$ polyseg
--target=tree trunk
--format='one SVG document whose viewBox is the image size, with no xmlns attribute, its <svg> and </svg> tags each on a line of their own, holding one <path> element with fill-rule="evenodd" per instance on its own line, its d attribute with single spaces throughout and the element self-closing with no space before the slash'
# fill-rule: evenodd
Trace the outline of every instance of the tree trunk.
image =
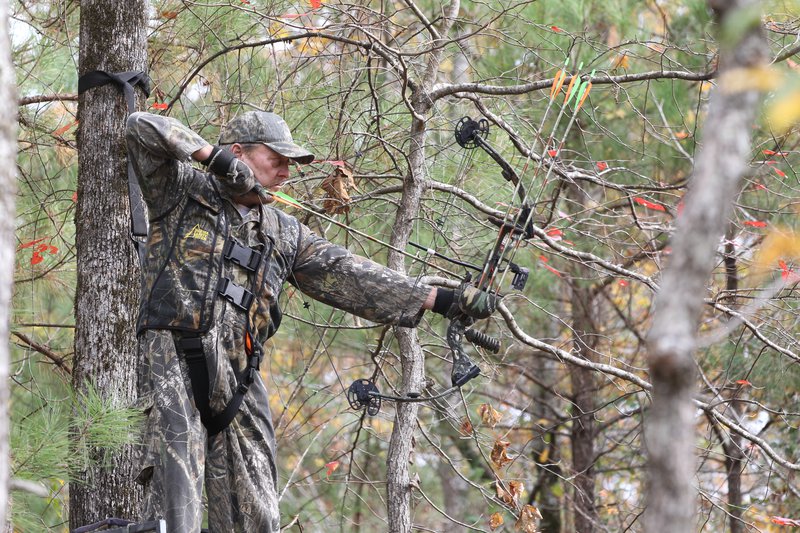
<svg viewBox="0 0 800 533">
<path fill-rule="evenodd" d="M 93 386 L 101 397 L 117 406 L 129 406 L 136 397 L 136 367 L 137 361 L 135 327 L 138 304 L 140 271 L 137 257 L 129 235 L 129 211 L 124 125 L 127 114 L 126 102 L 121 89 L 112 84 L 88 90 L 80 96 L 78 112 L 80 123 L 78 134 L 79 159 L 76 222 L 77 276 L 74 382 L 75 391 L 82 392 Z M 113 73 L 146 69 L 146 1 L 140 0 L 110 4 L 100 0 L 81 0 L 79 74 L 99 69 Z M 140 487 L 133 482 L 136 467 L 131 447 L 109 457 L 98 449 L 95 458 L 103 460 L 83 471 L 81 482 L 70 486 L 70 524 L 73 528 L 110 517 L 133 518 L 138 516 L 142 497 Z"/>
<path fill-rule="evenodd" d="M 728 510 L 730 514 L 730 533 L 743 533 L 745 523 L 742 518 L 744 507 L 742 488 L 742 473 L 744 465 L 745 456 L 742 447 L 743 444 L 741 436 L 731 433 L 727 441 L 723 442 L 727 475 L 728 493 Z M 737 410 L 737 402 L 733 401 L 732 409 Z"/>
<path fill-rule="evenodd" d="M 411 84 L 413 94 L 412 98 L 413 116 L 410 134 L 409 163 L 409 173 L 404 182 L 402 199 L 398 208 L 390 243 L 395 247 L 403 249 L 408 242 L 414 220 L 418 216 L 425 179 L 426 122 L 423 118 L 433 106 L 427 93 L 436 81 L 444 47 L 431 46 L 432 50 L 428 58 L 426 70 L 420 85 Z M 389 533 L 409 533 L 412 527 L 412 520 L 410 476 L 408 467 L 412 449 L 412 439 L 418 412 L 418 403 L 399 403 L 397 408 L 387 461 L 387 506 Z M 401 355 L 403 375 L 402 392 L 421 391 L 424 375 L 424 357 L 416 330 L 403 328 L 396 328 Z M 451 0 L 444 10 L 438 34 L 432 33 L 434 45 L 449 33 L 460 8 L 460 0 Z M 389 254 L 389 267 L 401 272 L 405 272 L 402 255 L 392 250 Z"/>
<path fill-rule="evenodd" d="M 15 230 L 17 185 L 16 181 L 17 101 L 14 70 L 11 55 L 11 45 L 8 31 L 3 31 L 0 35 L 0 102 L 4 103 L 0 108 L 0 410 L 5 416 L 0 417 L 0 530 L 6 530 L 9 496 L 8 489 L 9 467 L 9 438 L 8 414 L 10 410 L 9 401 L 9 330 L 14 268 L 15 249 L 14 234 Z M 9 28 L 8 2 L 0 0 L 0 28 Z"/>
<path fill-rule="evenodd" d="M 720 238 L 724 234 L 729 213 L 740 188 L 741 177 L 746 170 L 751 147 L 750 134 L 760 96 L 756 90 L 727 82 L 726 73 L 738 68 L 756 68 L 764 65 L 767 51 L 755 0 L 710 0 L 709 5 L 718 12 L 724 37 L 720 41 L 720 83 L 710 102 L 707 122 L 703 129 L 703 144 L 695 162 L 695 169 L 683 211 L 677 222 L 669 265 L 665 271 L 656 303 L 652 328 L 649 335 L 649 365 L 653 385 L 652 406 L 646 428 L 650 475 L 648 507 L 645 514 L 645 530 L 654 533 L 683 533 L 695 530 L 694 515 L 696 493 L 694 489 L 695 459 L 694 407 L 691 400 L 695 391 L 695 370 L 693 355 L 707 280 L 717 260 L 716 256 Z"/>
<path fill-rule="evenodd" d="M 412 439 L 418 411 L 418 403 L 398 403 L 387 460 L 387 498 L 388 532 L 393 533 L 407 533 L 411 531 L 411 494 L 409 464 L 412 448 Z M 409 238 L 413 220 L 418 212 L 422 191 L 422 176 L 420 172 L 423 167 L 425 129 L 424 124 L 415 119 L 415 131 L 412 135 L 412 147 L 409 159 L 412 170 L 404 184 L 404 192 L 393 230 L 391 244 L 396 247 L 404 248 Z M 402 392 L 421 391 L 424 375 L 424 358 L 416 329 L 396 328 L 397 335 L 402 361 Z M 405 271 L 402 256 L 391 250 L 389 260 L 389 267 L 401 272 Z"/>
<path fill-rule="evenodd" d="M 574 411 L 572 419 L 571 442 L 574 478 L 573 482 L 574 490 L 573 515 L 576 533 L 592 533 L 598 520 L 595 504 L 595 480 L 594 467 L 595 457 L 594 444 L 595 430 L 594 397 L 596 393 L 595 374 L 593 370 L 575 366 L 570 369 Z M 591 319 L 591 309 L 593 298 L 590 291 L 577 286 L 578 281 L 573 283 L 571 300 L 572 314 L 573 344 L 575 352 L 588 361 L 594 361 L 594 348 L 597 338 Z"/>
</svg>

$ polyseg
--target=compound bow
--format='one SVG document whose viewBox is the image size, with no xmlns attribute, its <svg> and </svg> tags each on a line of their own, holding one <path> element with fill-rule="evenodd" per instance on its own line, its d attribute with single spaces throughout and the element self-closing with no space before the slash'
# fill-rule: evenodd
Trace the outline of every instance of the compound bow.
<svg viewBox="0 0 800 533">
<path fill-rule="evenodd" d="M 514 184 L 523 204 L 513 220 L 490 218 L 491 222 L 499 227 L 499 234 L 482 267 L 455 260 L 436 252 L 432 254 L 451 262 L 479 272 L 475 285 L 479 290 L 492 292 L 499 297 L 499 290 L 490 290 L 492 283 L 498 271 L 511 270 L 514 274 L 511 287 L 521 291 L 527 282 L 529 270 L 509 261 L 502 267 L 505 246 L 509 236 L 525 239 L 533 236 L 530 206 L 526 204 L 527 194 L 518 176 L 511 166 L 486 140 L 490 123 L 485 119 L 475 120 L 465 117 L 457 125 L 455 131 L 456 142 L 465 149 L 481 148 L 501 166 L 503 178 Z M 453 357 L 450 388 L 434 396 L 423 396 L 418 393 L 410 393 L 405 396 L 382 395 L 372 379 L 358 379 L 350 385 L 347 395 L 351 407 L 357 410 L 366 409 L 367 414 L 374 416 L 379 412 L 382 400 L 401 402 L 422 402 L 436 400 L 452 393 L 480 374 L 480 368 L 472 361 L 463 348 L 464 337 L 475 345 L 497 354 L 500 347 L 500 340 L 468 327 L 475 321 L 471 317 L 461 314 L 451 318 L 447 329 L 446 340 Z M 464 280 L 465 285 L 473 280 L 469 273 Z M 414 247 L 425 248 L 411 243 Z"/>
<path fill-rule="evenodd" d="M 529 195 L 519 176 L 510 165 L 486 140 L 489 130 L 489 121 L 483 118 L 476 121 L 465 116 L 455 127 L 455 141 L 464 149 L 482 148 L 501 168 L 502 177 L 515 186 L 515 194 L 519 196 L 520 205 L 515 215 L 511 215 L 511 206 L 503 218 L 489 216 L 489 221 L 500 229 L 494 243 L 481 267 L 453 259 L 414 243 L 409 244 L 450 262 L 481 273 L 474 282 L 475 288 L 501 297 L 499 289 L 492 289 L 497 274 L 503 272 L 499 286 L 509 271 L 513 273 L 511 287 L 519 291 L 523 290 L 529 276 L 529 269 L 521 267 L 506 257 L 509 241 L 515 242 L 511 257 L 522 242 L 533 237 L 533 211 Z M 436 400 L 452 393 L 480 374 L 480 368 L 472 361 L 463 348 L 463 338 L 495 354 L 500 350 L 500 340 L 468 327 L 475 321 L 471 317 L 461 314 L 450 319 L 446 336 L 448 346 L 452 354 L 451 387 L 434 396 L 423 396 L 417 392 L 399 396 L 381 394 L 372 379 L 358 379 L 348 387 L 347 396 L 351 407 L 357 410 L 366 409 L 367 415 L 378 415 L 382 400 L 401 402 L 423 402 Z M 542 142 L 542 153 L 533 179 L 544 166 L 548 166 L 545 182 L 554 168 L 554 163 L 578 114 L 591 89 L 591 82 L 582 80 L 576 72 L 570 81 L 562 104 L 549 138 Z M 566 80 L 568 59 L 555 77 L 550 92 L 550 100 L 542 118 L 539 131 L 543 129 L 547 117 Z M 333 223 L 354 231 L 341 223 L 303 206 L 287 195 L 277 192 L 272 194 L 277 199 L 315 214 Z M 575 102 L 573 113 L 560 142 L 555 142 L 555 135 L 561 119 L 573 98 Z M 357 233 L 416 260 L 421 259 L 362 233 Z M 464 279 L 464 284 L 473 283 L 472 277 L 469 273 Z"/>
</svg>

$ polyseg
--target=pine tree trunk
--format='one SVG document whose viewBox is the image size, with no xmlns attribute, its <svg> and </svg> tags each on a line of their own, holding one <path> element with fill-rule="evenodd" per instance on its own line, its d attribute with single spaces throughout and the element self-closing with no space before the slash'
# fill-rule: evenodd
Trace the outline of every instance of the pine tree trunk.
<svg viewBox="0 0 800 533">
<path fill-rule="evenodd" d="M 127 107 L 122 91 L 113 84 L 89 90 L 81 95 L 78 108 L 80 127 L 78 134 L 79 164 L 76 222 L 77 274 L 75 353 L 73 376 L 76 391 L 82 392 L 92 385 L 101 397 L 120 407 L 130 405 L 136 396 L 136 341 L 134 328 L 137 314 L 140 272 L 137 257 L 129 235 L 129 210 L 124 132 Z M 146 0 L 110 3 L 100 0 L 81 0 L 79 74 L 99 69 L 110 73 L 146 69 Z M 73 528 L 113 516 L 132 519 L 138 516 L 142 490 L 134 483 L 135 467 L 132 450 L 128 448 L 110 457 L 98 449 L 94 457 L 99 462 L 83 473 L 83 480 L 70 486 L 70 524 Z"/>
<path fill-rule="evenodd" d="M 4 103 L 0 108 L 0 413 L 4 414 L 0 419 L 0 530 L 4 530 L 7 519 L 9 495 L 8 490 L 9 466 L 9 430 L 7 413 L 9 413 L 9 327 L 14 268 L 15 247 L 14 236 L 17 187 L 16 180 L 16 164 L 17 98 L 15 86 L 15 75 L 11 55 L 11 45 L 8 32 L 0 32 L 0 102 Z M 8 28 L 8 1 L 0 0 L 0 28 Z"/>
</svg>

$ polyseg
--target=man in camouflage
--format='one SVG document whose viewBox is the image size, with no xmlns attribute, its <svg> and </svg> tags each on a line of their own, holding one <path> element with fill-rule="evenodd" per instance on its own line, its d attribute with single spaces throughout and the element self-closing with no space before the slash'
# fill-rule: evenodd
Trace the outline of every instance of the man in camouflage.
<svg viewBox="0 0 800 533">
<path fill-rule="evenodd" d="M 294 143 L 287 124 L 273 113 L 247 112 L 223 126 L 218 146 L 213 146 L 173 118 L 134 112 L 127 121 L 128 152 L 149 210 L 150 226 L 143 269 L 143 283 L 138 328 L 140 359 L 138 379 L 140 402 L 148 415 L 139 481 L 146 486 L 145 520 L 165 518 L 170 532 L 197 533 L 201 527 L 203 486 L 207 494 L 209 530 L 213 532 L 279 532 L 275 436 L 264 382 L 253 378 L 260 362 L 260 347 L 274 332 L 281 318 L 276 303 L 286 280 L 310 297 L 372 321 L 414 327 L 426 308 L 449 316 L 458 311 L 480 319 L 493 312 L 495 300 L 466 289 L 454 291 L 424 285 L 318 237 L 296 219 L 270 206 L 268 190 L 274 191 L 288 178 L 290 161 L 309 164 L 315 156 Z M 229 410 L 231 419 L 216 426 L 200 413 L 203 405 L 216 417 Z M 189 362 L 199 354 L 207 383 L 198 383 Z M 191 160 L 203 163 L 207 170 L 195 169 Z M 232 402 L 245 383 L 239 404 Z M 189 341 L 198 342 L 190 358 Z"/>
</svg>

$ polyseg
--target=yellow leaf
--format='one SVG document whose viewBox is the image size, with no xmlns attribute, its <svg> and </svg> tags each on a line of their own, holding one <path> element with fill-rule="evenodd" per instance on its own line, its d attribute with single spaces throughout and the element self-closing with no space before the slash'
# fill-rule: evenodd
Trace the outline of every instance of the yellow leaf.
<svg viewBox="0 0 800 533">
<path fill-rule="evenodd" d="M 539 464 L 543 464 L 547 462 L 549 458 L 549 448 L 545 448 L 540 454 L 538 460 Z"/>
<path fill-rule="evenodd" d="M 490 527 L 492 531 L 503 525 L 504 521 L 503 516 L 498 512 L 496 512 L 490 516 Z"/>
<path fill-rule="evenodd" d="M 719 85 L 720 89 L 728 93 L 736 93 L 754 90 L 761 91 L 769 91 L 779 88 L 783 80 L 783 74 L 777 69 L 770 67 L 755 67 L 753 68 L 738 68 L 727 71 L 720 76 L 719 81 Z"/>
<path fill-rule="evenodd" d="M 800 120 L 800 88 L 779 94 L 768 106 L 766 113 L 768 121 L 778 134 L 784 133 Z"/>
<path fill-rule="evenodd" d="M 271 22 L 269 29 L 269 34 L 271 38 L 284 38 L 290 36 L 290 32 L 283 23 L 275 22 Z"/>
<path fill-rule="evenodd" d="M 626 53 L 620 53 L 616 57 L 612 59 L 611 69 L 618 69 L 616 68 L 629 69 L 629 61 L 628 57 Z"/>
<path fill-rule="evenodd" d="M 326 40 L 318 37 L 310 37 L 300 42 L 298 49 L 301 54 L 309 56 L 312 55 L 317 55 L 325 50 Z"/>
<path fill-rule="evenodd" d="M 758 272 L 763 273 L 776 269 L 777 265 L 780 260 L 796 259 L 800 258 L 800 236 L 794 230 L 775 227 L 767 235 L 755 258 L 755 267 Z"/>
</svg>

